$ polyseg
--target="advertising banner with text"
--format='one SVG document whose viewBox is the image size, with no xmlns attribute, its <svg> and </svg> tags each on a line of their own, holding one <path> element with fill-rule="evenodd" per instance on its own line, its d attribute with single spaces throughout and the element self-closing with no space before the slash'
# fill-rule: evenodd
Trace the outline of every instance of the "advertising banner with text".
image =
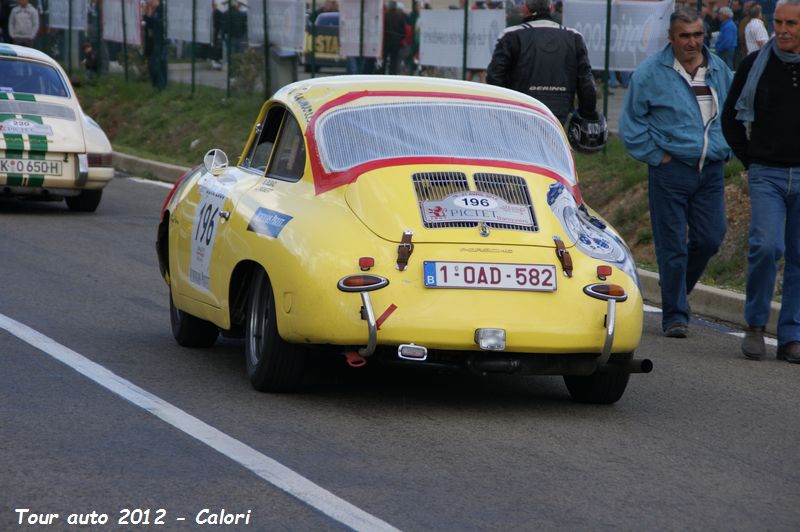
<svg viewBox="0 0 800 532">
<path fill-rule="evenodd" d="M 120 43 L 125 42 L 130 45 L 141 46 L 142 42 L 140 1 L 136 0 L 106 0 L 103 4 L 103 39 Z M 124 6 L 125 31 L 123 33 L 123 4 Z"/>
<path fill-rule="evenodd" d="M 70 29 L 69 20 L 69 3 L 72 2 L 72 22 L 71 27 L 73 31 L 87 31 L 88 9 L 88 0 L 49 0 L 49 27 L 57 29 Z"/>
<path fill-rule="evenodd" d="M 211 44 L 212 40 L 212 0 L 170 0 L 166 3 L 167 13 L 167 38 L 188 42 L 196 41 L 196 43 Z M 194 19 L 194 40 L 192 35 L 193 31 L 193 17 Z M 192 13 L 193 4 L 196 10 Z"/>
<path fill-rule="evenodd" d="M 611 24 L 609 66 L 609 70 L 632 71 L 648 56 L 666 46 L 670 14 L 674 11 L 674 2 L 670 0 L 655 1 L 613 0 L 611 7 Z M 564 0 L 563 24 L 578 31 L 583 35 L 589 52 L 590 61 L 594 69 L 604 69 L 605 59 L 606 19 L 606 0 Z"/>
<path fill-rule="evenodd" d="M 340 12 L 339 30 L 340 54 L 344 56 L 358 56 L 359 54 L 361 0 L 339 0 Z M 363 53 L 364 57 L 377 57 L 381 56 L 382 44 L 383 12 L 381 0 L 364 0 L 364 12 Z"/>
<path fill-rule="evenodd" d="M 284 51 L 300 52 L 303 48 L 305 29 L 305 21 L 304 2 L 300 0 L 267 0 L 268 28 L 270 44 Z M 264 5 L 264 0 L 250 0 L 248 6 L 248 41 L 253 46 L 262 46 L 264 41 L 264 21 L 263 17 Z"/>
<path fill-rule="evenodd" d="M 423 10 L 421 14 L 420 61 L 421 65 L 444 67 L 462 67 L 463 59 L 464 15 L 462 10 Z M 486 69 L 491 59 L 497 38 L 505 27 L 506 14 L 504 10 L 495 9 L 491 10 L 472 10 L 468 12 L 468 33 L 467 68 L 479 70 Z"/>
</svg>

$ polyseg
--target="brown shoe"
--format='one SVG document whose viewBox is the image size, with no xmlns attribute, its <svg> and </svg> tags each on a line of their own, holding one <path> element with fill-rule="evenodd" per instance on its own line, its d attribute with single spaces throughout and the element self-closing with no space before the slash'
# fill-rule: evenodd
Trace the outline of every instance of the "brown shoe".
<svg viewBox="0 0 800 532">
<path fill-rule="evenodd" d="M 765 347 L 764 335 L 765 327 L 761 326 L 762 327 L 748 327 L 745 331 L 745 335 L 741 345 L 742 352 L 745 357 L 752 360 L 760 360 L 764 358 L 766 350 Z"/>
<path fill-rule="evenodd" d="M 778 347 L 777 354 L 777 360 L 784 360 L 793 363 L 800 363 L 800 341 L 792 341 Z"/>
</svg>

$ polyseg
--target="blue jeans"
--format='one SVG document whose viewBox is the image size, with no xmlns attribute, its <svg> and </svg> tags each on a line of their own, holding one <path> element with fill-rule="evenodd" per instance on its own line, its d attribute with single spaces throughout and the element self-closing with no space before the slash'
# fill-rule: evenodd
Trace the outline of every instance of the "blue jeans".
<svg viewBox="0 0 800 532">
<path fill-rule="evenodd" d="M 785 255 L 782 300 L 778 323 L 778 344 L 782 345 L 794 341 L 800 341 L 800 167 L 782 168 L 751 164 L 749 168 L 749 182 L 751 210 L 745 313 L 745 321 L 752 326 L 764 326 L 769 318 L 771 299 L 774 291 L 779 259 Z"/>
<path fill-rule="evenodd" d="M 722 161 L 708 162 L 701 171 L 674 158 L 661 166 L 648 166 L 649 184 L 648 192 L 652 231 L 659 270 L 662 304 L 662 326 L 664 330 L 676 323 L 686 324 L 689 320 L 687 297 L 700 278 L 710 258 L 717 252 L 726 232 L 726 222 L 724 208 L 724 186 L 723 165 Z"/>
</svg>

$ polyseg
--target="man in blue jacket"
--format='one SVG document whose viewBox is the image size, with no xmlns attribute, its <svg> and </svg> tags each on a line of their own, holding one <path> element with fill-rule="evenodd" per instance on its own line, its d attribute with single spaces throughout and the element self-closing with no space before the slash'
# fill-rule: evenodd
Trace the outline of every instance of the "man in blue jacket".
<svg viewBox="0 0 800 532">
<path fill-rule="evenodd" d="M 730 69 L 733 69 L 735 56 L 738 44 L 738 30 L 736 25 L 733 20 L 733 13 L 730 7 L 724 6 L 719 9 L 718 13 L 718 17 L 721 23 L 718 37 L 715 46 L 715 51 Z"/>
<path fill-rule="evenodd" d="M 722 134 L 719 118 L 733 75 L 720 58 L 710 53 L 703 43 L 703 21 L 696 11 L 679 8 L 670 16 L 669 45 L 646 59 L 633 74 L 620 119 L 620 134 L 627 149 L 634 158 L 648 164 L 650 216 L 659 271 L 662 302 L 662 327 L 667 337 L 682 338 L 687 337 L 689 317 L 687 296 L 701 276 L 709 260 L 718 250 L 726 231 L 723 165 L 730 155 L 730 149 Z"/>
</svg>

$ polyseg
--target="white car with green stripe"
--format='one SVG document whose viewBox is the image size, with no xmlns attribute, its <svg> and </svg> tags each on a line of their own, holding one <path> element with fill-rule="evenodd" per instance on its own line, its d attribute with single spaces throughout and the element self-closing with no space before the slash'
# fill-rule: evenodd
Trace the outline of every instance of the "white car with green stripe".
<svg viewBox="0 0 800 532">
<path fill-rule="evenodd" d="M 0 43 L 0 196 L 48 200 L 64 200 L 72 211 L 94 212 L 99 204 L 103 189 L 113 177 L 111 144 L 98 124 L 83 112 L 65 71 L 52 58 L 34 49 Z"/>
</svg>

